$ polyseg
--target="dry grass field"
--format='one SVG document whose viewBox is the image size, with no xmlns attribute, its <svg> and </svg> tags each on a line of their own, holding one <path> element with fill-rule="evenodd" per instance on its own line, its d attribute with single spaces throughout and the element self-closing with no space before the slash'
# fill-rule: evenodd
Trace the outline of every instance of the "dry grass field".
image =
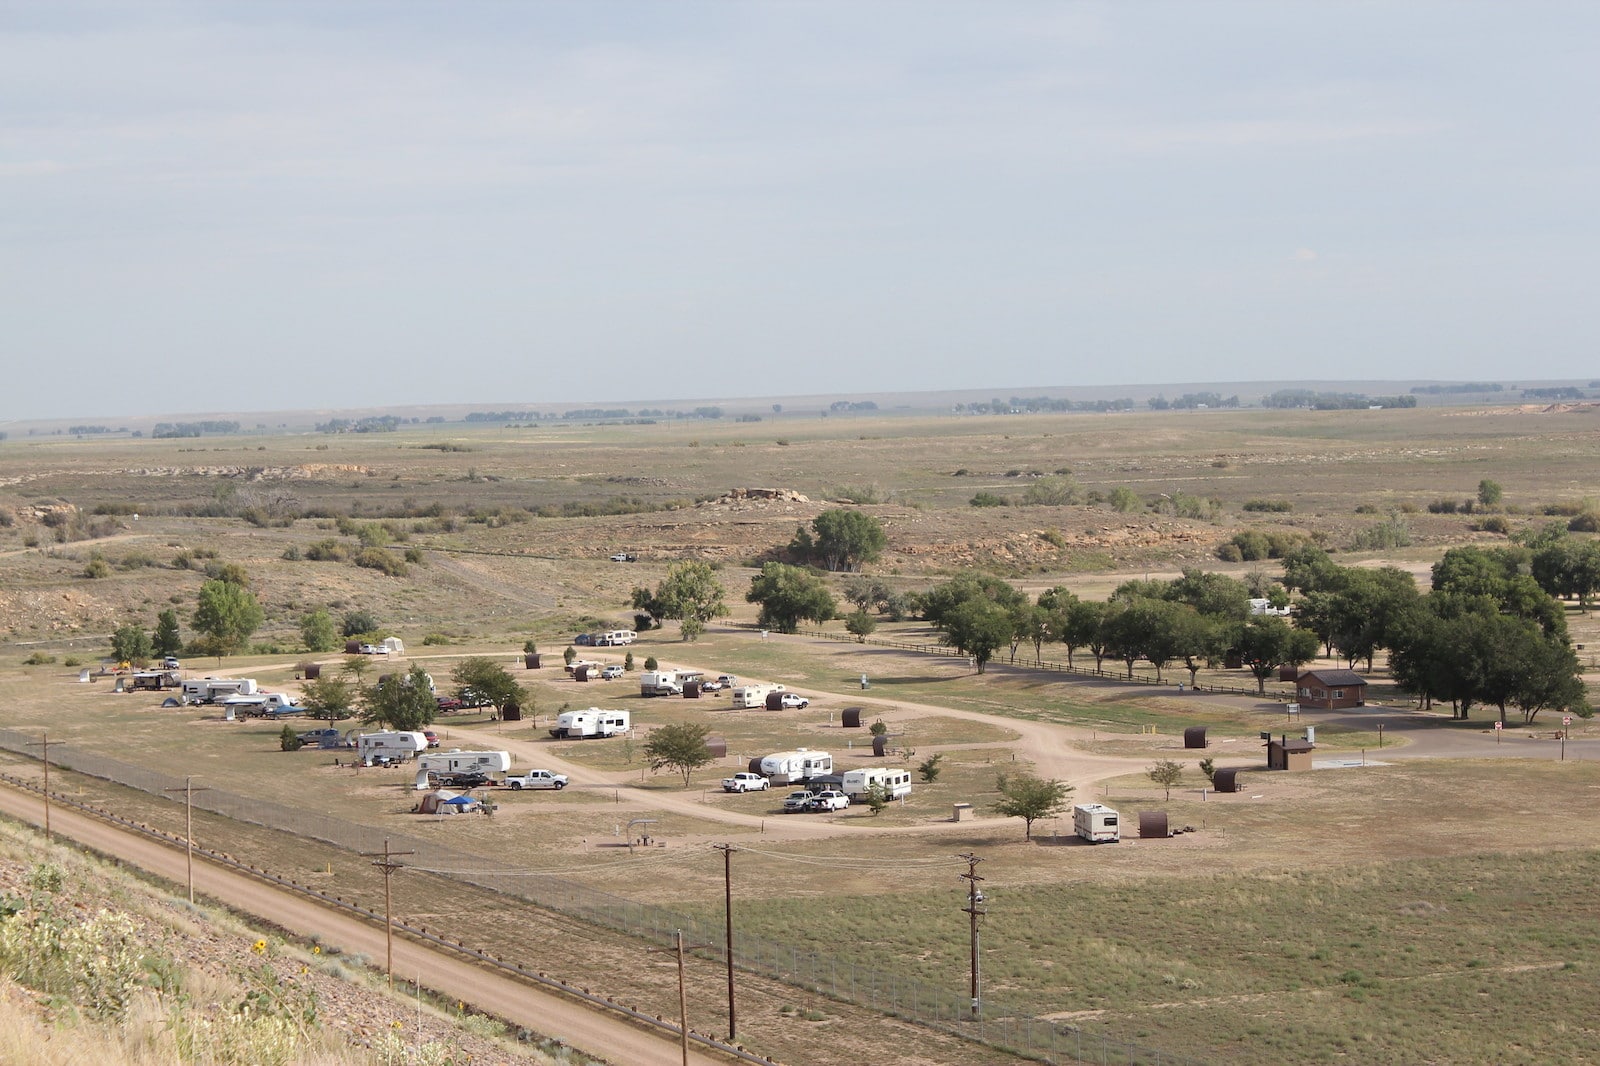
<svg viewBox="0 0 1600 1066">
<path fill-rule="evenodd" d="M 1349 412 L 1214 411 L 970 418 L 781 416 L 756 423 L 411 427 L 389 435 L 266 434 L 184 440 L 23 438 L 0 443 L 0 707 L 0 724 L 247 795 L 435 838 L 484 857 L 527 856 L 528 866 L 694 914 L 721 913 L 721 841 L 736 844 L 742 928 L 963 988 L 967 942 L 960 869 L 910 873 L 923 862 L 978 851 L 990 900 L 983 959 L 994 998 L 1116 1038 L 1215 1062 L 1526 1062 L 1600 1059 L 1600 1037 L 1587 1015 L 1560 1006 L 1588 999 L 1600 957 L 1600 926 L 1586 902 L 1600 874 L 1600 736 L 1580 725 L 1561 762 L 1548 733 L 1497 747 L 1483 727 L 1416 715 L 1376 671 L 1377 704 L 1361 716 L 1310 716 L 1325 754 L 1367 764 L 1298 774 L 1247 773 L 1242 795 L 1206 795 L 1181 729 L 1207 725 L 1219 765 L 1260 766 L 1259 730 L 1298 733 L 1277 702 L 1076 679 L 998 664 L 979 676 L 957 658 L 834 639 L 771 636 L 723 623 L 685 644 L 672 626 L 643 635 L 634 657 L 782 682 L 814 699 L 806 711 L 733 712 L 726 699 L 642 700 L 631 677 L 580 686 L 552 668 L 517 673 L 530 689 L 533 721 L 501 723 L 470 713 L 440 719 L 446 747 L 510 749 L 517 765 L 560 766 L 576 783 L 562 794 L 503 794 L 495 818 L 419 820 L 408 772 L 336 768 L 331 753 L 278 751 L 278 724 L 238 723 L 77 677 L 106 653 L 111 628 L 173 606 L 187 619 L 209 562 L 244 566 L 268 618 L 248 655 L 184 664 L 293 690 L 303 612 L 370 610 L 441 683 L 462 656 L 487 654 L 511 665 L 530 636 L 553 659 L 574 631 L 628 621 L 631 588 L 655 583 L 680 558 L 712 561 L 737 624 L 756 617 L 743 595 L 754 569 L 822 510 L 850 498 L 885 522 L 890 547 L 869 573 L 903 589 L 923 588 L 969 566 L 1000 574 L 1033 592 L 1056 585 L 1102 597 L 1121 580 L 1197 567 L 1239 574 L 1276 563 L 1220 563 L 1215 547 L 1243 528 L 1288 528 L 1318 539 L 1342 562 L 1395 562 L 1422 575 L 1449 545 L 1505 543 L 1475 515 L 1429 513 L 1430 502 L 1471 498 L 1485 477 L 1504 485 L 1507 528 L 1543 525 L 1546 509 L 1600 499 L 1600 411 L 1424 408 Z M 839 727 L 846 706 L 886 722 L 910 764 L 943 753 L 942 775 L 876 817 L 863 808 L 821 818 L 776 815 L 782 793 L 725 796 L 715 782 L 756 754 L 798 746 L 828 749 L 844 767 L 871 763 L 866 733 Z M 992 816 L 996 774 L 1031 766 L 1123 811 L 1162 810 L 1195 833 L 1092 849 L 1070 840 L 1070 819 L 1023 825 Z M 555 742 L 544 731 L 557 711 L 596 704 L 632 709 L 639 731 L 677 721 L 705 722 L 728 741 L 729 757 L 682 781 L 646 770 L 638 741 Z M 821 1064 L 876 1050 L 870 1022 L 822 1003 L 826 1030 L 795 1018 L 770 991 L 761 1028 L 770 1054 Z M 322 846 L 207 818 L 200 832 L 228 836 L 306 880 L 331 863 L 347 898 L 382 892 L 371 872 Z M 509 939 L 537 953 L 545 934 L 513 932 L 493 902 L 469 892 L 442 908 L 436 879 L 418 875 L 401 905 L 475 939 Z M 390 523 L 393 551 L 421 554 L 402 577 L 302 554 L 339 533 L 337 516 Z M 1085 494 L 1132 488 L 1146 509 L 1120 513 L 1105 503 L 971 507 L 978 492 L 1021 501 L 1029 486 L 1070 476 Z M 176 803 L 63 772 L 63 788 L 117 801 L 153 824 L 182 825 Z M 549 966 L 597 983 L 627 946 L 595 942 Z M 622 825 L 643 816 L 668 847 L 646 864 L 617 844 Z M 1410 543 L 1368 553 L 1347 550 L 1368 527 L 1398 518 Z M 1167 800 L 1142 770 L 1164 757 L 1185 762 L 1186 778 Z M 1600 641 L 1595 620 L 1573 610 L 1568 621 L 1589 662 Z M 931 644 L 924 625 L 884 624 L 875 637 Z M 727 494 L 748 487 L 785 488 L 805 499 L 757 500 Z M 1201 680 L 1254 688 L 1246 673 L 1219 671 Z M 648 975 L 628 974 L 629 994 L 650 996 Z M 1184 498 L 1209 502 L 1192 518 L 1171 511 Z M 0 756 L 14 772 L 37 772 L 24 756 Z M 953 823 L 952 804 L 966 802 L 979 817 Z M 1286 502 L 1284 511 L 1244 511 L 1255 500 Z M 107 576 L 83 576 L 97 553 Z"/>
</svg>

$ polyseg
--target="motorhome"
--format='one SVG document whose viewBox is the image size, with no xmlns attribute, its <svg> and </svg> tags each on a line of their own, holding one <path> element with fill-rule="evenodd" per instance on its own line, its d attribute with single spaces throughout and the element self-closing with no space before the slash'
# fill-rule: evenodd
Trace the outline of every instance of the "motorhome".
<svg viewBox="0 0 1600 1066">
<path fill-rule="evenodd" d="M 429 787 L 428 776 L 477 772 L 486 776 L 506 774 L 511 768 L 511 757 L 508 751 L 465 751 L 457 749 L 447 752 L 435 752 L 418 755 L 417 760 L 417 790 L 424 790 Z"/>
<path fill-rule="evenodd" d="M 813 751 L 803 748 L 793 751 L 778 752 L 763 757 L 759 763 L 759 772 L 776 784 L 792 784 L 805 782 L 814 777 L 832 773 L 832 754 L 822 751 Z"/>
<path fill-rule="evenodd" d="M 358 735 L 356 742 L 358 760 L 365 765 L 384 764 L 406 760 L 428 749 L 427 735 L 418 731 L 385 731 Z"/>
<path fill-rule="evenodd" d="M 595 639 L 596 644 L 602 646 L 624 646 L 633 644 L 637 637 L 636 632 L 631 630 L 613 630 L 598 635 Z"/>
<path fill-rule="evenodd" d="M 1097 803 L 1075 805 L 1073 809 L 1075 834 L 1091 843 L 1108 842 L 1118 842 L 1120 838 L 1119 816 L 1117 811 L 1107 806 Z"/>
<path fill-rule="evenodd" d="M 555 727 L 549 730 L 551 736 L 560 739 L 600 739 L 623 735 L 629 732 L 631 727 L 630 712 L 622 710 L 608 710 L 592 707 L 585 710 L 564 712 L 558 715 Z"/>
<path fill-rule="evenodd" d="M 682 687 L 675 673 L 671 671 L 647 671 L 641 674 L 640 683 L 641 696 L 656 696 L 681 695 Z"/>
<path fill-rule="evenodd" d="M 733 688 L 732 693 L 732 708 L 765 708 L 767 695 L 774 692 L 783 692 L 785 687 L 781 684 L 747 684 Z"/>
<path fill-rule="evenodd" d="M 909 795 L 912 787 L 911 772 L 901 769 L 875 767 L 848 771 L 843 774 L 841 790 L 853 800 L 864 800 L 874 786 L 880 787 L 887 798 L 896 799 Z"/>
<path fill-rule="evenodd" d="M 248 678 L 234 679 L 208 677 L 195 679 L 187 679 L 181 682 L 181 692 L 184 703 L 201 704 L 214 703 L 236 696 L 249 696 L 258 694 L 258 687 L 256 681 Z"/>
</svg>

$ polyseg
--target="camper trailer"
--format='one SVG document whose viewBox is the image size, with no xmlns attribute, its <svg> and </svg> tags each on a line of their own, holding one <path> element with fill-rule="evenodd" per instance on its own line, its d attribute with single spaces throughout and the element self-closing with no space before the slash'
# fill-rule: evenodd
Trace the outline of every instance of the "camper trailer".
<svg viewBox="0 0 1600 1066">
<path fill-rule="evenodd" d="M 556 726 L 549 730 L 551 736 L 560 739 L 600 739 L 623 735 L 629 732 L 631 727 L 631 712 L 619 710 L 608 710 L 592 707 L 586 710 L 562 712 L 557 719 Z"/>
<path fill-rule="evenodd" d="M 180 688 L 181 682 L 177 670 L 156 670 L 140 671 L 132 674 L 130 688 L 135 691 L 142 690 L 158 690 Z"/>
<path fill-rule="evenodd" d="M 224 709 L 239 718 L 262 717 L 284 717 L 302 714 L 306 711 L 293 696 L 279 693 L 231 696 L 220 702 Z"/>
<path fill-rule="evenodd" d="M 774 753 L 762 758 L 759 765 L 760 772 L 775 784 L 794 784 L 809 781 L 811 778 L 832 773 L 832 758 L 828 752 L 803 749 Z"/>
<path fill-rule="evenodd" d="M 785 687 L 781 684 L 748 684 L 736 687 L 732 691 L 732 708 L 749 708 L 760 709 L 765 707 L 767 695 L 773 692 L 783 692 Z"/>
<path fill-rule="evenodd" d="M 640 683 L 641 696 L 681 695 L 682 687 L 675 673 L 671 671 L 647 671 L 641 674 Z"/>
<path fill-rule="evenodd" d="M 252 696 L 258 694 L 258 687 L 254 678 L 232 679 L 208 677 L 181 681 L 181 690 L 184 703 L 201 704 L 217 703 L 236 696 Z"/>
<path fill-rule="evenodd" d="M 638 636 L 634 630 L 613 630 L 598 634 L 595 638 L 595 644 L 599 646 L 624 646 L 633 644 Z"/>
<path fill-rule="evenodd" d="M 1117 811 L 1102 804 L 1092 803 L 1075 805 L 1073 809 L 1075 834 L 1083 839 L 1092 843 L 1109 842 L 1118 842 L 1120 838 L 1119 816 Z"/>
<path fill-rule="evenodd" d="M 899 799 L 911 793 L 912 779 L 910 772 L 902 769 L 880 768 L 875 767 L 848 771 L 843 774 L 841 790 L 854 801 L 864 799 L 875 785 L 880 787 L 889 799 Z"/>
<path fill-rule="evenodd" d="M 357 735 L 356 744 L 359 761 L 365 765 L 388 764 L 409 759 L 428 748 L 428 740 L 424 733 L 416 731 L 384 731 L 375 733 Z"/>
<path fill-rule="evenodd" d="M 439 776 L 476 773 L 486 776 L 502 775 L 510 771 L 511 755 L 505 751 L 464 751 L 456 749 L 451 751 L 422 754 L 417 757 L 417 790 L 424 790 L 429 787 L 429 775 Z"/>
</svg>

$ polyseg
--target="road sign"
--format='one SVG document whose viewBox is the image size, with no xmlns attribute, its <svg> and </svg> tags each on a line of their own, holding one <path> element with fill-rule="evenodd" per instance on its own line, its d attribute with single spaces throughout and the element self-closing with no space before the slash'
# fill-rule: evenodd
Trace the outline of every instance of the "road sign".
<svg viewBox="0 0 1600 1066">
<path fill-rule="evenodd" d="M 1499 721 L 1494 721 L 1493 726 L 1494 730 L 1498 732 L 1503 729 L 1503 723 Z"/>
<path fill-rule="evenodd" d="M 1570 715 L 1563 717 L 1563 723 L 1564 727 L 1569 727 L 1572 723 L 1572 719 Z"/>
</svg>

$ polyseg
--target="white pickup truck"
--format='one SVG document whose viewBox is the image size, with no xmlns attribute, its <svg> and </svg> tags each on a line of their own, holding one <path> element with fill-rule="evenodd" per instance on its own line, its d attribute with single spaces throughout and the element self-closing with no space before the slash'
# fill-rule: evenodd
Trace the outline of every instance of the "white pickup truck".
<svg viewBox="0 0 1600 1066">
<path fill-rule="evenodd" d="M 724 790 L 731 793 L 741 793 L 749 791 L 763 791 L 770 788 L 770 780 L 761 774 L 750 772 L 739 772 L 730 777 L 723 779 L 721 784 Z"/>
<path fill-rule="evenodd" d="M 535 769 L 519 775 L 508 775 L 505 779 L 505 785 L 513 790 L 534 789 L 563 789 L 568 783 L 568 776 L 560 774 L 555 774 L 547 770 Z"/>
</svg>

